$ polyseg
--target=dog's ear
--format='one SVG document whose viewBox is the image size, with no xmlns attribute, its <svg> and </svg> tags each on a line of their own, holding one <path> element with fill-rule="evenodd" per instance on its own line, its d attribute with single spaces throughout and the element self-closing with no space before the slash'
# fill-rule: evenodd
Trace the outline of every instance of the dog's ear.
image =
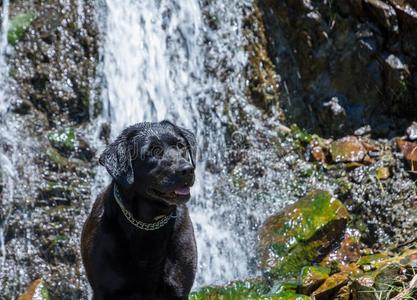
<svg viewBox="0 0 417 300">
<path fill-rule="evenodd" d="M 189 130 L 178 126 L 169 121 L 165 120 L 161 123 L 166 123 L 171 125 L 174 129 L 175 132 L 185 139 L 192 163 L 195 168 L 196 165 L 196 159 L 197 145 L 195 135 Z"/>
<path fill-rule="evenodd" d="M 178 130 L 180 131 L 180 135 L 185 139 L 187 143 L 188 151 L 189 151 L 193 166 L 195 167 L 196 163 L 195 164 L 196 158 L 196 148 L 197 150 L 196 144 L 196 140 L 195 136 L 190 130 L 180 127 L 177 126 Z"/>
<path fill-rule="evenodd" d="M 131 154 L 130 143 L 125 136 L 120 136 L 116 141 L 108 145 L 102 154 L 99 159 L 99 163 L 105 167 L 109 173 L 117 183 L 121 187 L 126 187 L 134 183 L 134 174 L 132 164 L 132 159 Z"/>
</svg>

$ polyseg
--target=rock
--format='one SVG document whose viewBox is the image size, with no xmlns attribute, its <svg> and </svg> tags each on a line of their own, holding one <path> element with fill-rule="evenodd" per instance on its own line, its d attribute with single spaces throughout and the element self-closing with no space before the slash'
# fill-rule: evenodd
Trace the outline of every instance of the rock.
<svg viewBox="0 0 417 300">
<path fill-rule="evenodd" d="M 351 289 L 352 289 L 352 299 L 355 300 L 376 300 L 378 299 L 373 288 L 375 282 L 373 277 L 371 276 L 363 276 L 359 278 L 358 278 L 353 281 Z"/>
<path fill-rule="evenodd" d="M 371 133 L 372 130 L 370 125 L 366 125 L 364 126 L 363 126 L 355 130 L 354 133 L 357 136 L 361 136 Z"/>
<path fill-rule="evenodd" d="M 381 267 L 389 257 L 386 253 L 377 253 L 379 254 L 374 254 L 361 257 L 357 262 L 357 265 L 361 267 L 364 271 L 369 271 Z"/>
<path fill-rule="evenodd" d="M 35 13 L 31 11 L 27 12 L 16 15 L 10 22 L 9 29 L 7 35 L 7 39 L 9 44 L 13 45 L 13 46 L 17 44 L 19 40 L 21 40 L 35 18 Z"/>
<path fill-rule="evenodd" d="M 18 101 L 12 105 L 12 111 L 15 113 L 23 115 L 29 114 L 33 106 L 31 102 L 27 100 L 20 100 Z"/>
<path fill-rule="evenodd" d="M 292 277 L 296 277 L 299 273 L 302 267 L 308 266 L 327 255 L 336 242 L 340 241 L 343 236 L 347 222 L 350 217 L 347 210 L 339 200 L 333 198 L 327 191 L 316 190 L 309 193 L 298 201 L 281 212 L 268 218 L 261 228 L 259 245 L 261 261 L 261 267 L 265 274 L 273 278 Z"/>
<path fill-rule="evenodd" d="M 326 160 L 326 155 L 323 149 L 324 148 L 319 145 L 314 145 L 311 149 L 311 155 L 314 161 L 325 162 Z"/>
<path fill-rule="evenodd" d="M 417 140 L 417 122 L 413 122 L 407 129 L 406 132 L 409 140 L 413 141 Z"/>
<path fill-rule="evenodd" d="M 314 299 L 320 300 L 325 299 L 334 299 L 332 298 L 340 289 L 340 288 L 347 284 L 348 280 L 349 280 L 347 274 L 338 273 L 334 274 L 328 278 L 326 280 L 318 289 L 313 292 L 312 297 Z"/>
<path fill-rule="evenodd" d="M 331 266 L 332 261 L 336 261 L 339 264 L 345 265 L 356 262 L 361 258 L 360 249 L 361 251 L 360 234 L 357 232 L 353 232 L 352 230 L 348 230 L 338 248 L 334 250 L 325 257 L 320 265 Z"/>
<path fill-rule="evenodd" d="M 399 31 L 397 15 L 393 7 L 386 3 L 382 1 L 378 0 L 364 0 L 364 4 L 369 10 L 370 14 L 374 17 L 377 22 L 387 30 L 391 32 L 397 33 Z"/>
<path fill-rule="evenodd" d="M 381 167 L 377 169 L 376 169 L 375 173 L 376 177 L 380 180 L 384 180 L 389 178 L 391 174 L 390 169 L 389 167 Z"/>
<path fill-rule="evenodd" d="M 321 124 L 326 124 L 326 126 L 331 127 L 325 130 L 333 132 L 339 135 L 346 132 L 346 127 L 347 115 L 346 111 L 342 106 L 340 102 L 339 97 L 334 96 L 328 101 L 323 103 L 321 111 L 319 113 L 319 117 Z"/>
<path fill-rule="evenodd" d="M 417 56 L 417 25 L 417 14 L 412 5 L 417 0 L 361 0 L 339 1 L 332 6 L 325 1 L 260 0 L 260 6 L 263 13 L 269 47 L 270 56 L 276 67 L 279 85 L 283 87 L 281 103 L 285 110 L 286 119 L 325 137 L 337 138 L 353 133 L 355 129 L 366 124 L 372 127 L 372 133 L 379 137 L 390 137 L 398 135 L 403 129 L 403 123 L 412 121 L 417 113 L 415 102 L 415 89 L 412 82 L 417 70 L 415 63 Z"/>
<path fill-rule="evenodd" d="M 310 295 L 314 290 L 315 290 L 329 277 L 330 269 L 322 267 L 319 267 L 311 266 L 309 267 L 305 267 L 301 270 L 300 279 L 300 290 L 302 294 Z"/>
<path fill-rule="evenodd" d="M 249 42 L 246 46 L 249 62 L 247 70 L 247 76 L 249 84 L 248 90 L 250 95 L 249 99 L 253 104 L 267 112 L 273 112 L 277 114 L 276 109 L 280 110 L 279 105 L 280 96 L 279 89 L 275 67 L 270 58 L 267 51 L 267 42 L 264 25 L 262 19 L 259 9 L 256 2 L 253 7 L 252 14 L 248 16 L 245 21 L 246 25 L 245 35 Z M 282 121 L 283 117 L 282 112 L 279 112 L 280 118 Z"/>
<path fill-rule="evenodd" d="M 61 155 L 55 148 L 50 147 L 46 150 L 47 162 L 61 170 L 64 169 L 68 168 L 70 165 L 70 164 L 69 160 Z"/>
<path fill-rule="evenodd" d="M 208 299 L 212 300 L 235 299 L 256 299 L 268 293 L 269 289 L 268 286 L 261 280 L 256 278 L 243 281 L 236 281 L 228 284 L 224 286 L 214 286 L 204 287 L 199 290 L 190 294 L 189 300 L 204 300 Z M 268 298 L 262 298 L 263 299 L 270 299 Z"/>
<path fill-rule="evenodd" d="M 330 147 L 330 151 L 333 161 L 337 163 L 340 162 L 360 162 L 364 159 L 367 152 L 363 144 L 356 137 L 352 136 L 349 136 L 342 138 L 333 142 Z"/>
<path fill-rule="evenodd" d="M 60 129 L 50 133 L 48 136 L 48 138 L 52 146 L 59 150 L 63 153 L 69 153 L 74 151 L 75 149 L 75 142 L 76 136 L 74 130 L 71 128 L 66 128 L 64 129 Z"/>
<path fill-rule="evenodd" d="M 42 279 L 38 279 L 34 281 L 33 281 L 24 294 L 23 294 L 17 299 L 20 300 L 48 300 L 50 299 L 48 291 L 44 282 Z"/>
<path fill-rule="evenodd" d="M 417 171 L 417 143 L 410 142 L 399 139 L 396 140 L 397 144 L 397 145 L 404 157 L 404 158 L 409 164 L 411 168 L 411 171 Z"/>
<path fill-rule="evenodd" d="M 399 281 L 399 277 L 401 268 L 400 264 L 394 262 L 386 265 L 379 270 L 377 270 L 377 274 L 375 278 L 375 282 L 374 287 L 378 294 L 381 298 L 379 299 L 390 299 L 394 297 L 398 293 L 398 289 L 394 287 L 398 284 L 401 284 L 401 281 Z"/>
<path fill-rule="evenodd" d="M 76 152 L 76 157 L 82 160 L 87 161 L 91 161 L 94 157 L 96 152 L 95 149 L 93 149 L 86 139 L 81 137 L 78 137 L 77 141 Z"/>
</svg>

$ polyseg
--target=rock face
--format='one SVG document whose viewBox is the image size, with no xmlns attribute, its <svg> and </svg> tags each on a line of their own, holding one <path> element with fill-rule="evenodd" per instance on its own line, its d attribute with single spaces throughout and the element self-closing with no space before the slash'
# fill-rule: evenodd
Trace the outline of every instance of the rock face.
<svg viewBox="0 0 417 300">
<path fill-rule="evenodd" d="M 14 196 L 4 200 L 0 195 L 0 220 L 8 219 L 4 231 L 6 256 L 0 272 L 1 299 L 15 299 L 30 283 L 38 278 L 43 278 L 47 284 L 52 299 L 85 299 L 87 287 L 83 275 L 83 269 L 80 263 L 79 244 L 80 229 L 89 205 L 94 165 L 94 151 L 88 144 L 86 129 L 94 104 L 91 98 L 96 67 L 98 42 L 95 14 L 92 1 L 17 1 L 10 1 L 10 25 L 7 38 L 9 42 L 6 59 L 9 66 L 9 74 L 11 105 L 10 113 L 6 114 L 5 119 L 10 118 L 18 128 L 16 142 L 0 139 L 0 145 L 6 155 L 12 157 L 14 151 L 20 155 L 15 164 L 17 183 L 13 191 Z M 19 299 L 33 299 L 30 293 L 39 288 L 35 286 Z M 6 184 L 3 192 L 8 193 Z"/>
<path fill-rule="evenodd" d="M 16 90 L 20 97 L 20 101 L 30 101 L 36 109 L 47 114 L 51 123 L 57 123 L 68 120 L 79 123 L 89 120 L 90 95 L 95 71 L 95 61 L 97 54 L 97 32 L 93 12 L 93 4 L 86 1 L 83 8 L 84 16 L 77 16 L 77 2 L 65 1 L 59 4 L 54 4 L 47 1 L 37 1 L 32 5 L 27 1 L 12 1 L 10 9 L 11 13 L 11 27 L 8 35 L 9 43 L 13 46 L 15 51 L 9 62 L 11 66 L 10 72 L 17 85 Z"/>
<path fill-rule="evenodd" d="M 261 230 L 260 241 L 261 267 L 268 275 L 274 278 L 297 276 L 301 268 L 319 261 L 322 257 L 326 255 L 343 234 L 346 228 L 349 217 L 347 210 L 339 200 L 335 199 L 326 191 L 313 191 L 308 194 L 297 202 L 276 215 L 274 215 L 267 219 Z"/>
<path fill-rule="evenodd" d="M 302 126 L 316 131 L 325 136 L 343 136 L 366 124 L 371 125 L 374 134 L 378 136 L 392 135 L 403 131 L 417 113 L 417 108 L 415 104 L 417 81 L 417 25 L 417 11 L 412 1 L 384 0 L 358 0 L 340 1 L 331 4 L 327 1 L 294 1 L 260 0 L 260 6 L 263 12 L 269 46 L 269 51 L 281 79 L 280 86 L 287 86 L 287 94 L 282 97 L 281 101 L 288 119 Z"/>
</svg>

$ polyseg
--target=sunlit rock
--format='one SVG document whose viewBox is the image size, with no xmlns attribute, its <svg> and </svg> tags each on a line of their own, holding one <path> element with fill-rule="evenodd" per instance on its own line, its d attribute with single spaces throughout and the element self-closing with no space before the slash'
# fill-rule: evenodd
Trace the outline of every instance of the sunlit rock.
<svg viewBox="0 0 417 300">
<path fill-rule="evenodd" d="M 360 162 L 364 159 L 367 152 L 364 146 L 356 137 L 352 136 L 348 136 L 335 141 L 331 144 L 330 151 L 332 158 L 334 162 Z"/>
<path fill-rule="evenodd" d="M 348 280 L 349 280 L 347 274 L 338 273 L 334 274 L 325 280 L 325 281 L 318 289 L 313 292 L 312 296 L 313 298 L 318 300 L 327 299 L 332 299 L 332 295 L 333 297 L 341 288 L 347 284 Z"/>
<path fill-rule="evenodd" d="M 275 278 L 297 276 L 301 268 L 316 262 L 329 253 L 334 244 L 342 239 L 349 216 L 348 212 L 344 205 L 338 200 L 332 197 L 329 192 L 317 190 L 311 192 L 294 204 L 285 209 L 281 212 L 268 218 L 261 229 L 259 246 L 261 259 L 261 266 L 264 272 L 270 277 Z"/>
<path fill-rule="evenodd" d="M 411 141 L 417 140 L 417 122 L 413 122 L 407 129 L 406 131 L 408 138 L 408 139 L 413 140 Z"/>
<path fill-rule="evenodd" d="M 260 279 L 251 279 L 253 280 L 240 281 L 236 281 L 223 286 L 213 286 L 205 287 L 191 294 L 189 298 L 191 300 L 204 300 L 208 299 L 212 300 L 241 299 L 256 299 L 262 295 L 264 295 L 269 292 L 269 287 Z"/>
<path fill-rule="evenodd" d="M 399 139 L 397 139 L 397 145 L 403 155 L 405 160 L 408 162 L 411 168 L 411 171 L 416 171 L 417 173 L 417 143 L 406 141 Z"/>
<path fill-rule="evenodd" d="M 300 279 L 300 289 L 303 294 L 309 295 L 315 290 L 329 277 L 330 269 L 328 268 L 312 266 L 308 266 L 310 267 L 305 267 L 301 270 Z"/>
<path fill-rule="evenodd" d="M 42 279 L 38 279 L 31 283 L 31 284 L 26 291 L 26 292 L 19 297 L 18 300 L 50 300 L 49 294 L 44 281 Z"/>
</svg>

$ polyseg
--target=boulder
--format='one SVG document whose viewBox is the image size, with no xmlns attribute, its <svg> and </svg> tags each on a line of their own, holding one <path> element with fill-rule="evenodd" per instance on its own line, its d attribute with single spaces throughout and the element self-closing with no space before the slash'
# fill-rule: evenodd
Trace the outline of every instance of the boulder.
<svg viewBox="0 0 417 300">
<path fill-rule="evenodd" d="M 312 295 L 313 299 L 320 300 L 329 299 L 333 299 L 333 296 L 338 293 L 341 288 L 346 285 L 349 280 L 348 276 L 346 274 L 340 273 L 336 273 L 338 274 L 334 274 L 325 280 L 325 281 L 318 289 L 314 291 Z"/>
<path fill-rule="evenodd" d="M 33 281 L 28 288 L 25 293 L 21 295 L 18 299 L 19 300 L 48 300 L 50 299 L 49 294 L 44 281 L 42 279 L 38 279 L 34 281 Z"/>
<path fill-rule="evenodd" d="M 330 151 L 332 158 L 334 162 L 361 162 L 365 157 L 367 153 L 366 149 L 362 143 L 361 143 L 357 137 L 353 136 L 348 136 L 343 138 L 342 138 L 335 141 L 331 144 Z"/>
<path fill-rule="evenodd" d="M 300 279 L 300 290 L 302 294 L 310 295 L 311 293 L 324 283 L 329 276 L 330 270 L 330 269 L 322 267 L 312 266 L 308 266 L 310 267 L 305 267 L 301 270 Z"/>
<path fill-rule="evenodd" d="M 261 268 L 267 276 L 274 278 L 281 278 L 296 277 L 302 268 L 320 260 L 343 238 L 347 223 L 350 217 L 346 207 L 338 200 L 332 197 L 328 191 L 316 190 L 309 193 L 304 197 L 292 205 L 280 212 L 268 218 L 261 228 L 259 245 L 261 262 Z"/>
</svg>

